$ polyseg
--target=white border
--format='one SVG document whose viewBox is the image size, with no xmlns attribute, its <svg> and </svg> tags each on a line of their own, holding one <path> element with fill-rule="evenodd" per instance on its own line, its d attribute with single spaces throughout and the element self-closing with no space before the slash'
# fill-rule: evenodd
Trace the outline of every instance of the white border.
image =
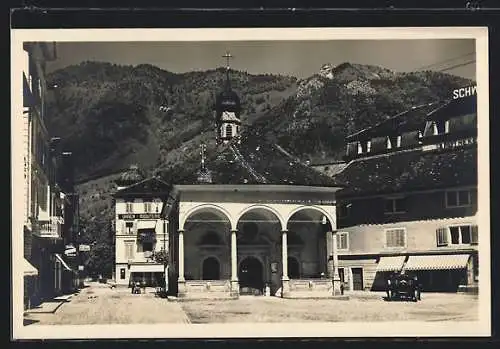
<svg viewBox="0 0 500 349">
<path fill-rule="evenodd" d="M 487 27 L 407 27 L 403 28 L 299 28 L 287 29 L 275 28 L 235 29 L 231 28 L 217 29 L 19 29 L 11 30 L 11 59 L 12 113 L 11 117 L 12 171 L 12 210 L 13 244 L 12 248 L 13 264 L 12 293 L 13 297 L 12 308 L 14 316 L 12 320 L 12 338 L 17 339 L 87 339 L 110 338 L 230 338 L 253 337 L 401 337 L 430 336 L 434 337 L 453 336 L 459 337 L 491 335 L 490 275 L 489 178 L 489 137 L 488 36 Z M 425 322 L 317 323 L 296 324 L 286 323 L 258 323 L 194 325 L 173 324 L 143 325 L 33 326 L 23 327 L 23 282 L 22 263 L 18 263 L 23 257 L 22 227 L 23 197 L 22 192 L 23 162 L 21 129 L 22 131 L 22 95 L 21 62 L 23 41 L 106 41 L 110 42 L 129 41 L 271 41 L 302 40 L 357 40 L 405 39 L 476 39 L 476 71 L 478 106 L 478 169 L 479 173 L 478 198 L 478 220 L 480 227 L 479 249 L 481 261 L 479 309 L 479 322 L 451 322 L 447 323 Z"/>
</svg>

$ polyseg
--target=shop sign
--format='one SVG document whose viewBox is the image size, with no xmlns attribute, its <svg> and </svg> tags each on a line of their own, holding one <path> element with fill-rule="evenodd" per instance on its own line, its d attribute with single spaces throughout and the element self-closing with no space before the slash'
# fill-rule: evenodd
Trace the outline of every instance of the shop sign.
<svg viewBox="0 0 500 349">
<path fill-rule="evenodd" d="M 438 144 L 438 148 L 441 149 L 450 149 L 464 146 L 472 144 L 474 144 L 476 141 L 474 137 L 469 137 L 469 138 L 452 141 L 444 142 Z"/>
<path fill-rule="evenodd" d="M 79 251 L 82 252 L 86 252 L 90 251 L 90 247 L 91 246 L 82 244 L 80 245 L 79 246 Z"/>
<path fill-rule="evenodd" d="M 140 214 L 120 214 L 118 215 L 118 219 L 130 220 L 139 219 L 160 219 L 160 213 L 144 213 Z"/>
<path fill-rule="evenodd" d="M 453 99 L 456 99 L 463 98 L 471 96 L 476 95 L 476 92 L 477 86 L 473 85 L 474 86 L 469 86 L 460 88 L 453 90 Z"/>
</svg>

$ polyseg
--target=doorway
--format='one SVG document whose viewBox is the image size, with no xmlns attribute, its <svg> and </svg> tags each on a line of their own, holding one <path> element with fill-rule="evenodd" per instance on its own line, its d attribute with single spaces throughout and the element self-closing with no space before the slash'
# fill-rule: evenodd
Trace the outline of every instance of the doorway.
<svg viewBox="0 0 500 349">
<path fill-rule="evenodd" d="M 252 257 L 248 257 L 241 261 L 239 268 L 238 276 L 240 287 L 240 294 L 262 294 L 264 284 L 263 279 L 263 268 L 262 264 L 258 258 Z"/>
<path fill-rule="evenodd" d="M 351 268 L 352 276 L 353 291 L 354 290 L 363 290 L 364 287 L 363 282 L 363 269 L 361 268 Z"/>
</svg>

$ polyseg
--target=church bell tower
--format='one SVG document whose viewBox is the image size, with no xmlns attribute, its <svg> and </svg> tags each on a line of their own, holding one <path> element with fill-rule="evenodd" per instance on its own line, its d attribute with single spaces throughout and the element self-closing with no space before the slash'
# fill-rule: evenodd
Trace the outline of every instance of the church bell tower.
<svg viewBox="0 0 500 349">
<path fill-rule="evenodd" d="M 237 94 L 231 89 L 230 78 L 230 72 L 229 59 L 233 57 L 228 51 L 223 57 L 227 59 L 226 70 L 226 80 L 222 91 L 217 95 L 215 106 L 215 113 L 217 137 L 217 143 L 227 143 L 234 140 L 240 141 L 241 122 L 240 118 L 241 108 L 240 100 Z"/>
</svg>

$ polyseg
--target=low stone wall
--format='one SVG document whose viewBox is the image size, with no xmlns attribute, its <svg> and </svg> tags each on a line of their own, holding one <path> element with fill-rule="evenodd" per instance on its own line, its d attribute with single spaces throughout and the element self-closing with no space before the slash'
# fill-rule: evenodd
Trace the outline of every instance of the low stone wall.
<svg viewBox="0 0 500 349">
<path fill-rule="evenodd" d="M 332 281 L 328 279 L 294 279 L 289 281 L 289 294 L 284 298 L 329 298 L 333 297 L 333 288 Z"/>
<path fill-rule="evenodd" d="M 196 299 L 201 299 L 208 298 L 206 299 L 229 298 L 236 298 L 231 296 L 231 285 L 230 280 L 190 280 L 185 282 L 185 292 L 179 295 L 179 296 L 183 298 Z"/>
</svg>

